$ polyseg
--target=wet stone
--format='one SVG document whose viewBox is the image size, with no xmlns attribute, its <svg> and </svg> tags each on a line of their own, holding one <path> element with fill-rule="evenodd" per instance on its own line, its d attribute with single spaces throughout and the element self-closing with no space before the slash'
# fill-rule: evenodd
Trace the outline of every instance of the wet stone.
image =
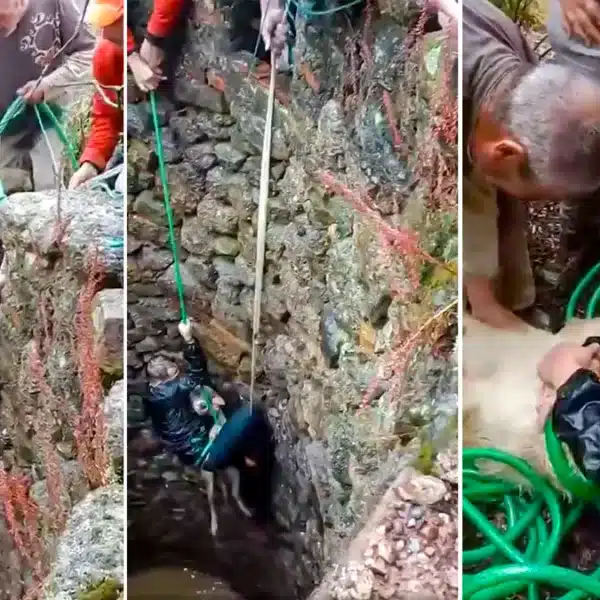
<svg viewBox="0 0 600 600">
<path fill-rule="evenodd" d="M 214 240 L 213 246 L 214 250 L 217 255 L 230 256 L 236 256 L 240 251 L 240 246 L 238 241 L 234 238 L 222 236 Z"/>
<path fill-rule="evenodd" d="M 219 163 L 229 170 L 232 171 L 236 171 L 240 169 L 246 160 L 247 154 L 241 152 L 235 148 L 229 143 L 219 143 L 215 145 L 215 153 L 218 159 Z"/>
</svg>

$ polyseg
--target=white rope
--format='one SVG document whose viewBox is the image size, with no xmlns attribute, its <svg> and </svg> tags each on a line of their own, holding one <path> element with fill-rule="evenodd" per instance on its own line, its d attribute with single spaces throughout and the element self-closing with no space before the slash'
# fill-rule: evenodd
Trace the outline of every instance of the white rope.
<svg viewBox="0 0 600 600">
<path fill-rule="evenodd" d="M 276 70 L 275 57 L 271 54 L 271 67 L 270 84 L 263 142 L 258 214 L 256 256 L 254 306 L 253 307 L 253 322 L 251 356 L 251 368 L 250 401 L 252 409 L 254 399 L 254 390 L 256 374 L 257 344 L 260 327 L 261 307 L 265 250 L 265 243 L 267 220 L 270 172 L 272 126 L 274 105 Z"/>
</svg>

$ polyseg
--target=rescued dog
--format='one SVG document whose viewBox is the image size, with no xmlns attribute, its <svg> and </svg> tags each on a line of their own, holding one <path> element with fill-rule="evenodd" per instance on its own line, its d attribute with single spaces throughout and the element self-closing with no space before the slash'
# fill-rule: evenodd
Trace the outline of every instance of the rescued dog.
<svg viewBox="0 0 600 600">
<path fill-rule="evenodd" d="M 252 513 L 242 500 L 240 493 L 240 471 L 235 467 L 231 466 L 224 469 L 224 472 L 214 472 L 201 469 L 201 475 L 206 484 L 211 523 L 210 528 L 212 536 L 216 536 L 218 531 L 218 519 L 215 502 L 215 480 L 219 480 L 224 502 L 228 497 L 227 482 L 223 479 L 223 475 L 228 479 L 231 487 L 231 495 L 242 513 L 248 518 L 252 517 Z M 212 398 L 212 405 L 216 415 L 216 420 L 209 433 L 209 443 L 213 442 L 226 422 L 226 418 L 222 408 L 226 404 L 220 396 L 214 394 Z M 204 417 L 210 414 L 210 408 L 204 396 L 192 394 L 191 400 L 193 409 L 199 415 Z"/>
<path fill-rule="evenodd" d="M 542 385 L 537 376 L 537 365 L 544 355 L 555 345 L 562 342 L 583 344 L 587 338 L 597 335 L 600 330 L 600 319 L 572 320 L 556 334 L 530 327 L 522 331 L 499 330 L 490 327 L 465 314 L 463 333 L 463 443 L 464 447 L 495 448 L 525 459 L 539 472 L 548 476 L 555 486 L 560 489 L 547 458 L 543 431 L 538 420 L 537 409 Z M 498 463 L 485 464 L 486 470 L 515 480 L 516 474 L 513 470 Z"/>
</svg>

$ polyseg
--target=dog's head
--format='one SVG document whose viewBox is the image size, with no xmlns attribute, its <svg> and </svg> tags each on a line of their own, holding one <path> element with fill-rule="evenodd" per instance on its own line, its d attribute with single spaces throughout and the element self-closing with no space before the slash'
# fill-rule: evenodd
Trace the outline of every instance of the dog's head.
<svg viewBox="0 0 600 600">
<path fill-rule="evenodd" d="M 190 401 L 193 409 L 198 415 L 203 416 L 210 415 L 213 410 L 220 410 L 225 404 L 224 399 L 208 386 L 198 386 L 190 393 Z"/>
</svg>

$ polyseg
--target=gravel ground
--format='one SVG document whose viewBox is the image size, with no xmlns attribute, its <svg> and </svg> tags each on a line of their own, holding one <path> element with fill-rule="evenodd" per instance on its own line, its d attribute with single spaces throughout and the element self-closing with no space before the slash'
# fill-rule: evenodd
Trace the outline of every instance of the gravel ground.
<svg viewBox="0 0 600 600">
<path fill-rule="evenodd" d="M 367 543 L 360 560 L 349 562 L 334 575 L 335 583 L 329 590 L 328 598 L 336 600 L 441 600 L 457 598 L 459 577 L 458 558 L 458 502 L 457 487 L 458 479 L 456 447 L 438 457 L 434 470 L 438 476 L 426 475 L 413 471 L 396 486 L 385 507 L 378 524 L 369 534 Z"/>
</svg>

